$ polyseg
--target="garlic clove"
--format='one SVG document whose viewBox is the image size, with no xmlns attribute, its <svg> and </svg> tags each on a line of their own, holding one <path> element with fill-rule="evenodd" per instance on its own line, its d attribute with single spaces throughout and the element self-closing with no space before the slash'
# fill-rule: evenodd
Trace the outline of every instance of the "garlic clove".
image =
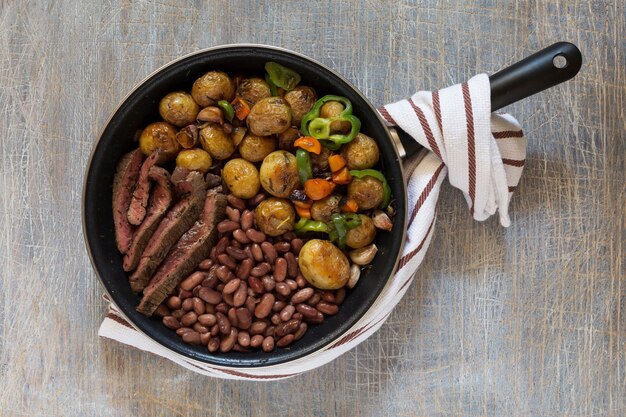
<svg viewBox="0 0 626 417">
<path fill-rule="evenodd" d="M 205 122 L 209 122 L 216 123 L 223 125 L 224 122 L 222 110 L 220 108 L 212 106 L 208 106 L 210 107 L 206 107 L 199 112 L 197 116 L 197 120 Z"/>
<path fill-rule="evenodd" d="M 370 264 L 374 258 L 378 250 L 375 244 L 371 244 L 362 248 L 356 249 L 349 252 L 349 256 L 351 260 L 354 264 L 361 265 L 361 266 Z"/>
<path fill-rule="evenodd" d="M 357 265 L 356 264 L 352 264 L 350 268 L 350 277 L 347 283 L 347 287 L 350 288 L 354 288 L 354 287 L 357 283 L 360 277 L 361 268 Z"/>
<path fill-rule="evenodd" d="M 381 210 L 375 210 L 372 217 L 375 227 L 382 230 L 391 231 L 393 224 L 387 214 Z"/>
</svg>

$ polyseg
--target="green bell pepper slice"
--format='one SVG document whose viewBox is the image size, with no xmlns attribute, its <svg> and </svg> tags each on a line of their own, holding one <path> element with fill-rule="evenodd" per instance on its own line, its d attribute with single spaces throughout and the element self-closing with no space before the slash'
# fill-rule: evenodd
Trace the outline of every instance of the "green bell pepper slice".
<svg viewBox="0 0 626 417">
<path fill-rule="evenodd" d="M 333 95 L 325 95 L 317 101 L 309 112 L 304 115 L 301 124 L 301 130 L 304 136 L 312 136 L 319 140 L 327 149 L 336 150 L 342 145 L 348 143 L 354 139 L 359 132 L 361 126 L 361 122 L 356 116 L 352 115 L 353 108 L 351 102 L 345 97 Z M 320 117 L 321 108 L 325 103 L 330 101 L 336 101 L 344 104 L 344 110 L 337 116 L 329 118 L 324 118 Z M 345 134 L 331 134 L 330 129 L 331 124 L 336 121 L 348 121 L 351 125 L 351 129 L 349 133 Z"/>
<path fill-rule="evenodd" d="M 372 169 L 364 169 L 362 170 L 351 170 L 350 173 L 352 177 L 361 178 L 368 176 L 372 177 L 382 182 L 383 188 L 383 200 L 380 205 L 380 208 L 383 209 L 387 208 L 387 207 L 391 201 L 391 190 L 387 181 L 383 174 L 379 171 Z"/>
<path fill-rule="evenodd" d="M 297 86 L 301 80 L 300 75 L 296 72 L 278 63 L 269 61 L 265 65 L 265 69 L 269 76 L 269 78 L 275 86 L 283 88 L 287 91 L 291 90 Z"/>
<path fill-rule="evenodd" d="M 224 112 L 226 119 L 230 122 L 232 122 L 234 115 L 234 109 L 233 107 L 228 101 L 224 100 L 220 100 L 217 104 Z"/>
<path fill-rule="evenodd" d="M 302 184 L 309 179 L 313 178 L 311 158 L 310 157 L 309 152 L 299 147 L 296 152 L 296 158 L 298 173 L 301 184 Z"/>
<path fill-rule="evenodd" d="M 328 225 L 321 221 L 310 220 L 305 218 L 301 218 L 295 225 L 294 229 L 297 234 L 307 233 L 308 232 L 325 233 L 329 233 L 330 229 Z"/>
</svg>

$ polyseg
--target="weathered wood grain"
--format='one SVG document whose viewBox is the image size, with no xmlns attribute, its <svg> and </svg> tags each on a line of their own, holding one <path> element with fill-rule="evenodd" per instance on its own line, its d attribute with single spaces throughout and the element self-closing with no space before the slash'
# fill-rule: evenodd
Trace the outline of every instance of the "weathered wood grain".
<svg viewBox="0 0 626 417">
<path fill-rule="evenodd" d="M 0 415 L 80 415 L 353 416 L 622 416 L 626 414 L 626 280 L 625 276 L 626 168 L 626 90 L 625 7 L 623 1 L 544 0 L 416 1 L 375 0 L 262 2 L 231 1 L 0 1 L 0 347 Z M 95 336 L 106 306 L 82 242 L 80 214 L 83 170 L 99 130 L 124 94 L 151 71 L 179 55 L 212 45 L 241 42 L 267 43 L 294 49 L 324 62 L 349 78 L 377 105 L 421 90 L 457 83 L 480 71 L 493 72 L 557 40 L 571 40 L 580 46 L 586 61 L 577 79 L 508 109 L 520 119 L 530 140 L 526 171 L 511 207 L 513 226 L 503 230 L 494 219 L 481 224 L 471 220 L 460 194 L 446 186 L 439 207 L 439 217 L 432 245 L 412 287 L 382 329 L 368 341 L 327 366 L 294 379 L 273 383 L 225 382 L 207 379 L 153 356 Z"/>
</svg>

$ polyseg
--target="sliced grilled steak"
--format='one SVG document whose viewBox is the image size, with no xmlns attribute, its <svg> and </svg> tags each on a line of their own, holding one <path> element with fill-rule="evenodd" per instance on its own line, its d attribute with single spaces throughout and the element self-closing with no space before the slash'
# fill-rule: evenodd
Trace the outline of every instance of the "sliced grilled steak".
<svg viewBox="0 0 626 417">
<path fill-rule="evenodd" d="M 184 188 L 187 187 L 188 189 L 188 181 L 185 181 L 187 178 L 190 172 L 189 170 L 177 166 L 172 173 L 171 180 L 175 187 L 177 193 L 180 195 L 187 193 L 191 191 L 190 189 L 185 190 Z"/>
<path fill-rule="evenodd" d="M 145 217 L 148 203 L 151 184 L 149 177 L 150 169 L 156 164 L 162 163 L 162 153 L 157 150 L 150 155 L 144 162 L 142 166 L 137 184 L 133 192 L 127 214 L 129 223 L 133 225 L 139 225 Z"/>
<path fill-rule="evenodd" d="M 221 176 L 210 173 L 205 174 L 205 180 L 207 184 L 207 188 L 211 189 L 216 187 L 222 185 L 222 180 Z"/>
<path fill-rule="evenodd" d="M 137 149 L 124 155 L 118 164 L 114 179 L 112 197 L 113 215 L 117 248 L 123 255 L 127 252 L 131 244 L 134 227 L 128 222 L 127 213 L 131 200 L 133 191 L 136 185 L 140 170 L 144 157 L 140 149 Z"/>
<path fill-rule="evenodd" d="M 206 194 L 206 185 L 201 174 L 197 172 L 191 172 L 185 181 L 189 182 L 192 192 L 170 209 L 157 228 L 147 245 L 142 255 L 136 271 L 130 276 L 129 280 L 132 290 L 138 293 L 144 289 L 151 277 L 170 249 L 186 231 L 190 229 L 201 213 Z"/>
<path fill-rule="evenodd" d="M 148 209 L 147 214 L 144 220 L 134 233 L 133 240 L 129 249 L 124 258 L 123 267 L 125 271 L 130 271 L 136 268 L 139 262 L 142 253 L 166 212 L 172 202 L 173 195 L 169 172 L 162 168 L 154 166 L 150 169 L 149 176 L 150 180 L 155 182 L 152 192 Z"/>
<path fill-rule="evenodd" d="M 144 290 L 143 297 L 136 310 L 149 317 L 154 311 L 173 290 L 180 281 L 191 273 L 203 259 L 207 257 L 217 238 L 216 224 L 224 219 L 227 200 L 225 195 L 215 190 L 209 190 L 207 194 L 202 215 L 190 230 L 185 233 L 171 250 L 152 278 L 149 284 Z"/>
</svg>

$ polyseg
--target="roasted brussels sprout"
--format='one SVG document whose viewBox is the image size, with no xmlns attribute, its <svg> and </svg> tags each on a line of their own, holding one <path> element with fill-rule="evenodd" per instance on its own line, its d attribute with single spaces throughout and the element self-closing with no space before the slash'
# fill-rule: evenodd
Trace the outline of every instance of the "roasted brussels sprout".
<svg viewBox="0 0 626 417">
<path fill-rule="evenodd" d="M 204 173 L 208 171 L 212 164 L 212 159 L 209 153 L 202 149 L 194 148 L 196 149 L 185 149 L 179 152 L 176 158 L 176 166 L 182 168 L 192 171 L 198 171 Z"/>
<path fill-rule="evenodd" d="M 237 96 L 241 97 L 253 105 L 265 98 L 271 97 L 271 93 L 270 88 L 266 81 L 260 78 L 248 78 L 241 81 L 237 88 Z"/>
<path fill-rule="evenodd" d="M 350 266 L 348 260 L 342 251 L 329 241 L 317 239 L 313 239 L 305 243 L 300 252 L 298 261 L 301 273 L 306 280 L 316 288 L 329 290 L 338 289 L 344 286 L 350 277 Z"/>
<path fill-rule="evenodd" d="M 327 101 L 320 109 L 320 117 L 325 118 L 330 118 L 339 116 L 343 112 L 345 108 L 343 104 L 337 101 Z M 333 121 L 330 126 L 331 133 L 346 133 L 350 131 L 352 126 L 350 122 L 346 121 Z"/>
<path fill-rule="evenodd" d="M 232 155 L 235 150 L 235 147 L 229 135 L 225 133 L 222 127 L 216 124 L 209 123 L 207 126 L 200 130 L 200 143 L 203 149 L 207 151 L 214 159 L 222 160 L 226 159 Z"/>
<path fill-rule="evenodd" d="M 317 99 L 317 96 L 313 88 L 305 86 L 299 86 L 285 94 L 284 99 L 290 107 L 292 112 L 292 124 L 298 126 L 299 126 L 303 116 L 311 110 Z"/>
<path fill-rule="evenodd" d="M 331 215 L 340 211 L 339 207 L 341 196 L 335 194 L 314 202 L 313 203 L 310 210 L 311 212 L 311 217 L 315 220 L 317 220 L 325 222 L 329 222 L 331 219 Z"/>
<path fill-rule="evenodd" d="M 149 155 L 157 149 L 163 152 L 164 157 L 167 161 L 173 159 L 177 154 L 181 148 L 180 145 L 176 139 L 176 129 L 170 124 L 166 122 L 158 122 L 148 125 L 142 132 L 139 139 L 140 149 L 145 155 Z"/>
<path fill-rule="evenodd" d="M 280 133 L 284 131 L 290 127 L 292 118 L 291 111 L 285 100 L 279 97 L 270 97 L 261 100 L 253 106 L 247 118 L 247 123 L 250 130 L 253 134 L 260 136 L 267 136 Z"/>
<path fill-rule="evenodd" d="M 244 159 L 253 162 L 258 162 L 263 160 L 267 155 L 276 150 L 277 144 L 277 140 L 272 136 L 267 136 L 263 137 L 252 134 L 247 134 L 238 146 L 239 152 Z"/>
<path fill-rule="evenodd" d="M 199 78 L 193 83 L 191 94 L 193 98 L 200 106 L 204 107 L 215 104 L 217 101 L 222 100 L 232 101 L 235 95 L 235 86 L 229 76 L 223 72 L 219 71 L 210 71 Z"/>
<path fill-rule="evenodd" d="M 348 196 L 356 201 L 360 210 L 366 210 L 378 207 L 382 203 L 384 196 L 383 184 L 378 180 L 369 176 L 361 178 L 354 178 L 348 187 Z"/>
<path fill-rule="evenodd" d="M 178 127 L 183 127 L 194 123 L 200 110 L 199 107 L 190 94 L 180 91 L 167 94 L 159 103 L 159 113 L 164 120 Z"/>
<path fill-rule="evenodd" d="M 345 160 L 349 169 L 354 169 L 359 170 L 373 167 L 378 162 L 379 156 L 379 149 L 374 139 L 366 135 L 360 133 L 350 142 L 343 146 L 341 153 Z"/>
<path fill-rule="evenodd" d="M 348 231 L 346 235 L 346 242 L 347 246 L 355 249 L 364 247 L 371 243 L 374 239 L 376 235 L 376 229 L 373 220 L 368 216 L 361 214 L 360 213 L 359 217 L 361 221 L 360 225 Z"/>
<path fill-rule="evenodd" d="M 279 236 L 294 229 L 295 221 L 295 211 L 291 204 L 288 200 L 271 197 L 260 202 L 255 211 L 255 221 L 258 228 L 267 235 L 272 236 Z"/>
<path fill-rule="evenodd" d="M 260 179 L 262 187 L 269 193 L 276 197 L 287 198 L 290 194 L 299 184 L 299 178 L 296 157 L 289 152 L 279 150 L 271 153 L 264 158 L 260 170 Z"/>
<path fill-rule="evenodd" d="M 259 174 L 255 166 L 251 163 L 241 158 L 237 158 L 228 161 L 224 166 L 222 172 L 222 178 L 232 194 L 237 197 L 246 199 L 254 197 L 258 193 L 260 186 Z"/>
</svg>

